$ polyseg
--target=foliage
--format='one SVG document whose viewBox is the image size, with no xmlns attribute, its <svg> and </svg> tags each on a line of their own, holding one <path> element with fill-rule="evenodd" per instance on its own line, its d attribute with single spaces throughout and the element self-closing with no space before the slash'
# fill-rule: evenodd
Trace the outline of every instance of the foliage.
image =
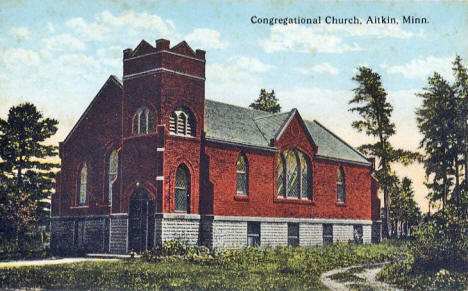
<svg viewBox="0 0 468 291">
<path fill-rule="evenodd" d="M 418 224 L 422 216 L 419 207 L 414 199 L 414 191 L 412 185 L 412 181 L 408 177 L 404 177 L 400 182 L 396 176 L 396 185 L 392 189 L 390 193 L 391 204 L 389 208 L 392 219 L 392 234 L 395 235 L 397 231 L 396 228 L 400 227 L 400 232 L 408 236 L 410 228 Z"/>
<path fill-rule="evenodd" d="M 278 104 L 278 99 L 276 98 L 274 90 L 270 91 L 272 92 L 268 92 L 264 89 L 261 89 L 259 96 L 254 102 L 249 105 L 249 107 L 258 110 L 267 111 L 265 112 L 277 113 L 281 111 L 281 107 L 279 103 Z"/>
<path fill-rule="evenodd" d="M 421 224 L 415 233 L 415 242 L 410 249 L 411 258 L 414 267 L 418 270 L 426 270 L 434 268 L 442 268 L 451 270 L 458 269 L 468 265 L 468 222 L 456 214 L 449 212 L 438 212 L 427 221 Z"/>
<path fill-rule="evenodd" d="M 428 84 L 418 96 L 422 98 L 423 103 L 416 112 L 419 131 L 424 135 L 419 147 L 425 150 L 424 165 L 426 170 L 427 186 L 430 191 L 428 197 L 432 203 L 441 201 L 444 209 L 449 203 L 453 205 L 466 215 L 468 206 L 466 194 L 468 193 L 467 149 L 467 137 L 468 89 L 468 80 L 467 69 L 458 55 L 453 62 L 453 74 L 456 80 L 452 85 L 436 72 L 428 79 Z"/>
<path fill-rule="evenodd" d="M 0 119 L 0 224 L 4 226 L 0 231 L 5 235 L 18 240 L 18 236 L 22 235 L 31 228 L 32 223 L 48 217 L 48 213 L 44 209 L 44 201 L 50 197 L 54 184 L 54 173 L 51 171 L 59 165 L 44 160 L 57 155 L 56 147 L 51 145 L 44 145 L 44 141 L 56 133 L 58 121 L 44 117 L 32 103 L 24 103 L 10 108 L 7 120 Z"/>
<path fill-rule="evenodd" d="M 468 286 L 468 222 L 457 214 L 455 209 L 450 209 L 447 211 L 440 211 L 435 214 L 419 225 L 415 234 L 415 238 L 409 249 L 409 260 L 394 264 L 388 267 L 379 274 L 379 278 L 389 283 L 397 284 L 401 288 L 424 290 L 430 289 L 441 290 L 465 290 Z"/>
<path fill-rule="evenodd" d="M 220 290 L 315 290 L 324 288 L 319 279 L 321 273 L 339 267 L 368 262 L 378 262 L 396 259 L 405 253 L 405 244 L 398 245 L 388 242 L 377 245 L 340 244 L 323 247 L 311 248 L 292 247 L 272 248 L 254 248 L 219 250 L 202 255 L 212 257 L 211 260 L 201 262 L 191 260 L 189 252 L 181 249 L 179 242 L 166 244 L 166 251 L 157 251 L 161 254 L 165 252 L 175 254 L 154 260 L 146 255 L 143 260 L 137 260 L 110 262 L 104 261 L 57 265 L 0 269 L 0 288 L 29 288 L 38 287 L 48 289 L 104 289 L 133 290 L 137 289 Z"/>
<path fill-rule="evenodd" d="M 377 178 L 384 193 L 384 206 L 386 210 L 386 221 L 383 222 L 383 232 L 384 236 L 388 236 L 388 227 L 390 223 L 389 207 L 390 203 L 389 194 L 393 186 L 393 172 L 390 164 L 397 162 L 407 165 L 420 158 L 418 153 L 395 148 L 390 144 L 389 140 L 395 133 L 395 124 L 390 120 L 393 109 L 392 105 L 387 100 L 387 93 L 383 87 L 380 75 L 369 68 L 362 66 L 358 70 L 358 73 L 351 79 L 359 84 L 354 90 L 354 96 L 348 103 L 355 106 L 348 110 L 360 114 L 361 119 L 352 122 L 352 127 L 361 132 L 376 139 L 374 143 L 361 145 L 358 149 L 366 155 L 378 158 L 378 165 L 375 173 Z"/>
</svg>

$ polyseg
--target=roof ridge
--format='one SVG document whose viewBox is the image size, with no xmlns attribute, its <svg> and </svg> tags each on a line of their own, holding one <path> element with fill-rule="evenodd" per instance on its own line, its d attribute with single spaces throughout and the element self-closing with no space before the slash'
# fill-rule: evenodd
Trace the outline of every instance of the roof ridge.
<svg viewBox="0 0 468 291">
<path fill-rule="evenodd" d="M 218 100 L 206 99 L 206 101 L 208 101 L 218 103 L 235 107 L 243 109 L 250 111 L 266 113 L 265 111 L 255 109 L 251 108 L 245 107 L 238 105 L 228 103 L 219 101 Z"/>
<path fill-rule="evenodd" d="M 286 112 L 275 113 L 267 115 L 262 116 L 254 117 L 255 120 L 261 119 L 268 118 L 275 116 L 283 115 L 286 114 L 290 114 L 291 111 L 284 111 Z"/>
<path fill-rule="evenodd" d="M 321 123 L 314 119 L 313 121 L 308 121 L 310 122 L 314 122 L 317 124 L 329 133 L 355 152 L 367 161 L 369 161 L 370 162 L 368 158 L 363 154 L 356 149 L 348 143 L 338 136 L 323 125 Z"/>
</svg>

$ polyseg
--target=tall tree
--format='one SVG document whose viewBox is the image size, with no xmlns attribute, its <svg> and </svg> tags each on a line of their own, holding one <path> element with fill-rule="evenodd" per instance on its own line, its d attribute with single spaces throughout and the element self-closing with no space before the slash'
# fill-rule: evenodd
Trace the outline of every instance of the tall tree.
<svg viewBox="0 0 468 291">
<path fill-rule="evenodd" d="M 249 107 L 253 108 L 253 109 L 265 111 L 273 113 L 277 113 L 281 111 L 281 107 L 279 103 L 278 104 L 278 99 L 276 98 L 274 90 L 270 91 L 272 92 L 268 92 L 264 89 L 261 89 L 259 96 L 254 102 L 249 105 Z"/>
<path fill-rule="evenodd" d="M 457 187 L 455 191 L 456 193 L 456 205 L 463 210 L 464 215 L 466 215 L 467 207 L 466 203 L 468 199 L 468 121 L 468 76 L 467 69 L 464 65 L 461 57 L 457 55 L 453 63 L 452 71 L 455 78 L 455 82 L 453 86 L 454 95 L 458 103 L 457 110 L 457 115 L 458 141 L 457 149 L 459 150 L 459 154 L 462 158 L 457 165 L 456 172 L 458 179 L 458 165 L 463 162 L 464 178 L 464 187 Z"/>
<path fill-rule="evenodd" d="M 442 200 L 442 205 L 445 209 L 452 184 L 454 174 L 456 179 L 456 184 L 459 184 L 458 175 L 459 155 L 460 125 L 457 118 L 459 107 L 451 85 L 438 73 L 434 73 L 428 80 L 428 86 L 424 88 L 422 93 L 416 94 L 423 99 L 423 103 L 416 111 L 418 127 L 424 138 L 420 141 L 420 148 L 424 149 L 425 154 L 423 159 L 427 177 L 430 181 L 425 185 L 430 189 L 429 198 L 434 201 Z"/>
<path fill-rule="evenodd" d="M 352 127 L 360 132 L 364 132 L 369 136 L 373 137 L 376 141 L 372 143 L 361 145 L 358 149 L 368 156 L 375 156 L 378 160 L 378 165 L 376 171 L 376 176 L 384 193 L 385 220 L 383 222 L 383 236 L 388 237 L 388 228 L 390 221 L 389 205 L 390 205 L 389 193 L 393 185 L 392 163 L 398 162 L 407 165 L 419 158 L 419 154 L 401 149 L 397 149 L 392 146 L 389 141 L 390 137 L 395 134 L 395 124 L 390 120 L 393 109 L 392 105 L 387 100 L 387 93 L 383 87 L 380 75 L 369 68 L 362 66 L 358 68 L 358 72 L 351 80 L 358 82 L 358 86 L 354 90 L 354 96 L 348 103 L 355 106 L 349 109 L 352 112 L 357 112 L 362 118 L 352 122 Z"/>
<path fill-rule="evenodd" d="M 395 186 L 390 193 L 391 198 L 390 211 L 392 219 L 392 235 L 409 235 L 409 231 L 413 226 L 418 224 L 421 217 L 421 212 L 414 198 L 414 192 L 412 182 L 408 177 L 404 177 L 401 181 L 395 176 Z"/>
<path fill-rule="evenodd" d="M 3 182 L 0 189 L 0 209 L 2 224 L 13 226 L 12 230 L 17 243 L 19 237 L 31 223 L 41 219 L 44 214 L 42 201 L 50 196 L 54 186 L 54 176 L 53 169 L 59 166 L 48 159 L 57 155 L 57 146 L 45 145 L 44 141 L 56 133 L 58 123 L 55 119 L 45 118 L 32 103 L 24 103 L 10 108 L 7 120 L 0 119 L 0 171 Z"/>
</svg>

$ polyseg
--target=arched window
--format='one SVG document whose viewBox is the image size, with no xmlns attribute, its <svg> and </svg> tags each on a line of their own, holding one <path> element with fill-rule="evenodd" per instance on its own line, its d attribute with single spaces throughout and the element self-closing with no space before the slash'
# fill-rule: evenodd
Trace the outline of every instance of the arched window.
<svg viewBox="0 0 468 291">
<path fill-rule="evenodd" d="M 133 121 L 133 134 L 136 135 L 149 133 L 154 131 L 154 121 L 152 112 L 146 107 L 142 107 L 137 110 L 137 111 L 134 116 Z"/>
<path fill-rule="evenodd" d="M 280 153 L 278 157 L 277 180 L 277 186 L 278 196 L 282 197 L 297 198 L 311 199 L 312 189 L 310 164 L 306 155 L 297 149 L 289 149 Z"/>
<path fill-rule="evenodd" d="M 171 133 L 175 135 L 190 136 L 195 136 L 195 121 L 191 112 L 188 110 L 181 108 L 177 108 L 170 116 L 170 120 L 169 129 Z"/>
<path fill-rule="evenodd" d="M 345 176 L 344 171 L 342 167 L 340 167 L 337 172 L 337 201 L 340 202 L 344 203 L 346 198 L 345 191 Z"/>
<path fill-rule="evenodd" d="M 190 198 L 190 174 L 188 170 L 185 165 L 180 165 L 177 169 L 176 173 L 175 188 L 175 211 L 189 212 Z"/>
<path fill-rule="evenodd" d="M 109 158 L 108 182 L 108 201 L 109 205 L 112 205 L 112 202 L 113 184 L 118 174 L 118 154 L 117 150 L 113 150 L 110 155 Z"/>
<path fill-rule="evenodd" d="M 79 206 L 83 206 L 86 205 L 87 195 L 87 166 L 85 162 L 80 169 L 79 184 L 79 197 L 78 204 Z"/>
<path fill-rule="evenodd" d="M 247 159 L 244 154 L 240 153 L 236 164 L 237 172 L 237 194 L 244 195 L 248 195 L 248 164 Z"/>
</svg>

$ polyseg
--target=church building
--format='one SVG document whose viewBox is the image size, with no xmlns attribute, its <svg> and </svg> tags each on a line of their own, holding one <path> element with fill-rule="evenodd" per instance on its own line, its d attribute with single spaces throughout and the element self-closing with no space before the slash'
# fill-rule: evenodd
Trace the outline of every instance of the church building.
<svg viewBox="0 0 468 291">
<path fill-rule="evenodd" d="M 192 49 L 185 41 L 171 47 L 169 40 L 159 39 L 154 46 L 143 40 L 136 48 L 123 50 L 123 78 L 110 76 L 66 138 L 59 146 L 61 170 L 57 175 L 57 189 L 52 198 L 51 247 L 56 250 L 82 250 L 95 253 L 117 253 L 140 252 L 168 240 L 178 239 L 190 244 L 204 245 L 210 248 L 251 246 L 314 246 L 339 242 L 357 241 L 365 243 L 378 242 L 380 238 L 380 201 L 378 197 L 378 183 L 373 176 L 373 160 L 368 159 L 317 121 L 304 120 L 297 109 L 274 114 L 233 105 L 205 98 L 205 51 Z"/>
</svg>

